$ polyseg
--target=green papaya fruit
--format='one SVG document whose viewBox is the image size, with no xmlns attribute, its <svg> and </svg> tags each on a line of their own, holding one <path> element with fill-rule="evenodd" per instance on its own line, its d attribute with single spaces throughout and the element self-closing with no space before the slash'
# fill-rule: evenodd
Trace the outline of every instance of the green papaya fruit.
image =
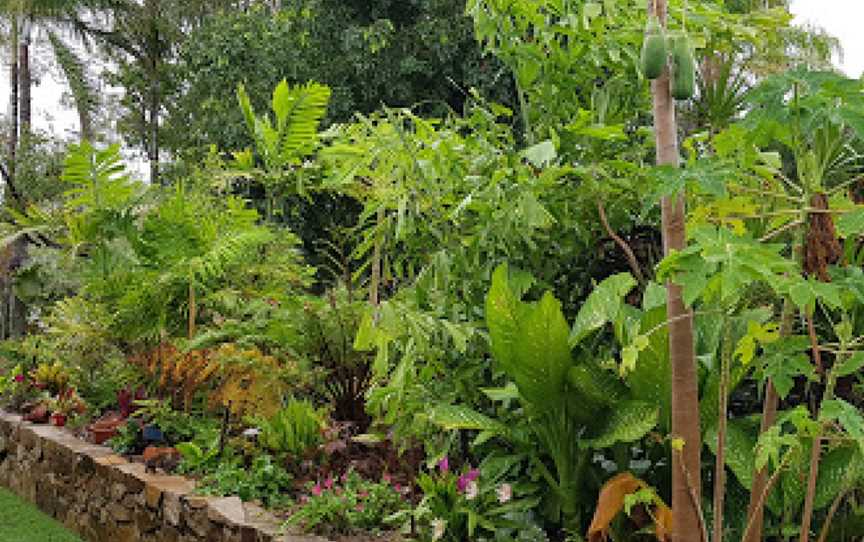
<svg viewBox="0 0 864 542">
<path fill-rule="evenodd" d="M 641 68 L 647 79 L 655 79 L 661 76 L 667 63 L 668 55 L 666 40 L 658 18 L 653 15 L 649 17 L 646 27 L 641 54 Z"/>
<path fill-rule="evenodd" d="M 672 67 L 672 95 L 677 100 L 687 100 L 693 97 L 695 89 L 696 63 L 692 45 L 689 37 L 685 34 L 678 34 L 670 38 L 671 45 Z"/>
</svg>

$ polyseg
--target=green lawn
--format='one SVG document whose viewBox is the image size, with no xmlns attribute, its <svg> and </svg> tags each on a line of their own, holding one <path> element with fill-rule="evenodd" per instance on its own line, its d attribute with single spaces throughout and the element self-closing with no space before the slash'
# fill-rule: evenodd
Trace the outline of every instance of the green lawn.
<svg viewBox="0 0 864 542">
<path fill-rule="evenodd" d="M 66 529 L 58 522 L 46 515 L 30 504 L 22 500 L 7 490 L 0 488 L 0 542 L 81 542 L 80 538 Z"/>
</svg>

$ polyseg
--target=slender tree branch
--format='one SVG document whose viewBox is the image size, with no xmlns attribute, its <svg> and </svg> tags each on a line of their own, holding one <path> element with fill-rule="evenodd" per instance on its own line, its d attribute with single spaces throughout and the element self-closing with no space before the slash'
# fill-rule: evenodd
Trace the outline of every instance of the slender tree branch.
<svg viewBox="0 0 864 542">
<path fill-rule="evenodd" d="M 846 490 L 839 492 L 833 501 L 823 525 L 817 542 L 826 542 L 833 519 L 839 507 L 846 495 L 847 491 Z"/>
<path fill-rule="evenodd" d="M 640 284 L 644 284 L 645 278 L 638 261 L 633 251 L 627 242 L 616 233 L 610 226 L 602 201 L 598 200 L 597 205 L 599 216 L 602 224 L 607 233 L 620 248 L 624 253 L 630 267 L 633 272 L 635 277 Z"/>
</svg>

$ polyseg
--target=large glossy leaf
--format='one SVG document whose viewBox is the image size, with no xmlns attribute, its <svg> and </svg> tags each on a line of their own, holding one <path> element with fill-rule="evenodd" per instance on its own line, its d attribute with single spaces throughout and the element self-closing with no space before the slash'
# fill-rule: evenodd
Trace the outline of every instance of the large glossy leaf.
<svg viewBox="0 0 864 542">
<path fill-rule="evenodd" d="M 744 419 L 730 420 L 727 425 L 725 449 L 725 462 L 742 486 L 747 489 L 751 487 L 755 465 L 755 452 L 758 427 L 754 427 L 751 421 Z M 705 430 L 704 442 L 716 456 L 717 450 L 717 433 L 716 424 Z"/>
<path fill-rule="evenodd" d="M 606 448 L 620 442 L 633 442 L 639 440 L 656 427 L 659 415 L 659 409 L 655 404 L 639 401 L 625 401 L 618 404 L 609 411 L 607 421 L 595 438 L 585 440 L 584 445 L 598 449 Z"/>
<path fill-rule="evenodd" d="M 569 337 L 570 345 L 575 346 L 585 337 L 608 323 L 613 322 L 617 317 L 623 304 L 624 297 L 637 283 L 629 273 L 620 273 L 607 278 L 594 289 L 580 309 Z"/>
<path fill-rule="evenodd" d="M 613 374 L 599 366 L 591 359 L 569 369 L 568 379 L 572 388 L 588 403 L 584 406 L 603 405 L 613 405 L 627 396 L 628 391 L 625 385 Z"/>
<path fill-rule="evenodd" d="M 502 265 L 496 269 L 486 304 L 486 316 L 493 354 L 503 370 L 512 378 L 526 402 L 541 410 L 554 410 L 562 404 L 566 374 L 571 364 L 571 358 L 567 340 L 569 330 L 559 303 L 549 291 L 537 303 L 525 303 L 518 299 L 509 286 L 507 265 Z"/>
</svg>

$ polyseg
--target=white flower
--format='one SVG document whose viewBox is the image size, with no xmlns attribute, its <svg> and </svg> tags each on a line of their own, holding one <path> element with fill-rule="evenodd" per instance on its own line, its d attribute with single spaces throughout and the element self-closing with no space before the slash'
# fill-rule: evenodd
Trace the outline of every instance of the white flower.
<svg viewBox="0 0 864 542">
<path fill-rule="evenodd" d="M 467 484 L 465 492 L 465 496 L 467 500 L 473 500 L 478 496 L 479 492 L 479 487 L 476 481 L 472 481 Z"/>
<path fill-rule="evenodd" d="M 505 483 L 498 487 L 497 492 L 498 499 L 499 503 L 503 504 L 509 502 L 512 498 L 512 487 L 509 483 Z"/>
<path fill-rule="evenodd" d="M 444 536 L 446 529 L 446 522 L 441 519 L 436 519 L 431 522 L 433 528 L 432 539 L 434 541 L 440 540 Z"/>
</svg>

